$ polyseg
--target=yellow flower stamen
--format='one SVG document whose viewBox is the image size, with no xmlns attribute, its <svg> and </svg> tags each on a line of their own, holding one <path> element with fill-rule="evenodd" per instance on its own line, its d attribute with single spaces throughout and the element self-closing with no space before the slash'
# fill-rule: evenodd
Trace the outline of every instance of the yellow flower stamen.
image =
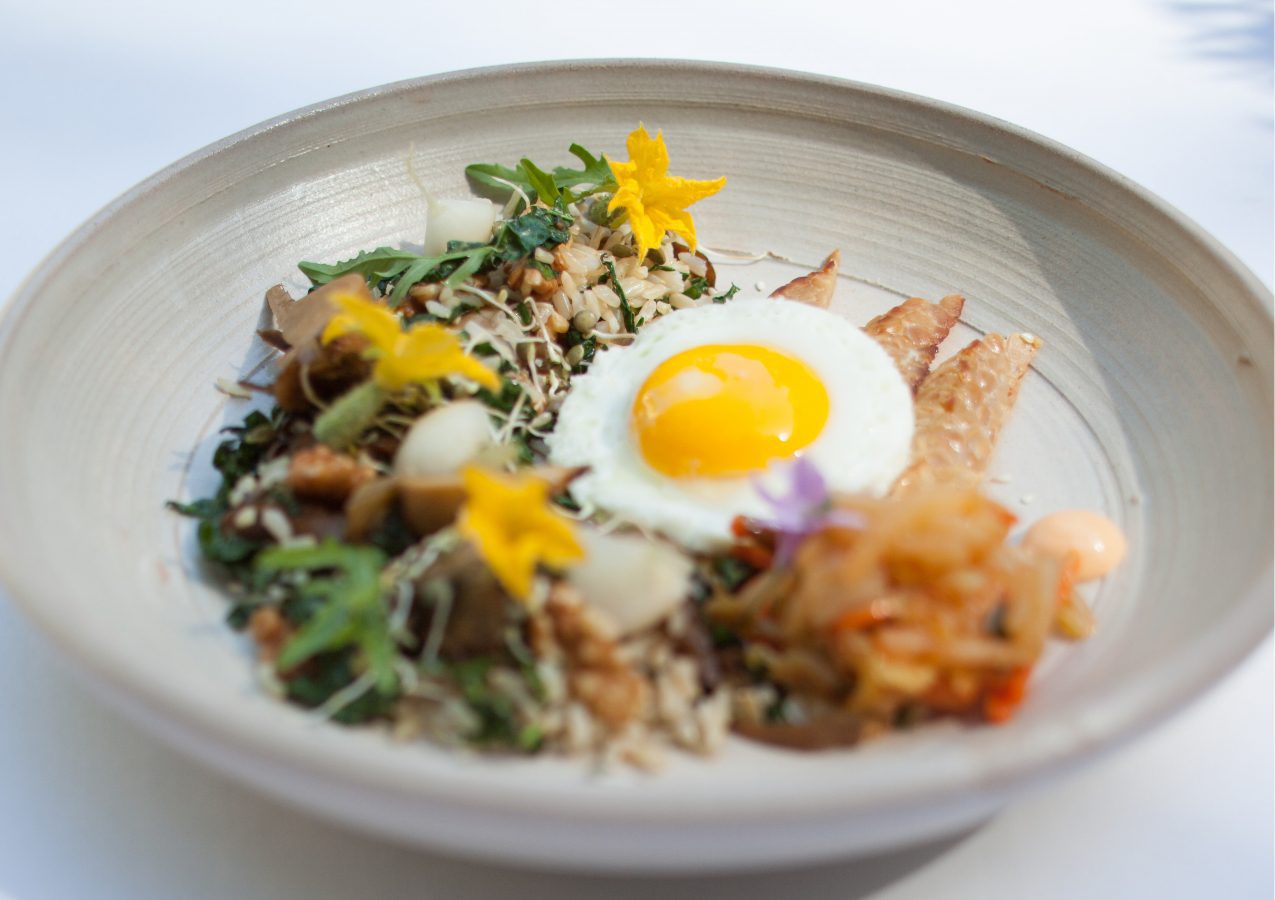
<svg viewBox="0 0 1275 900">
<path fill-rule="evenodd" d="M 474 543 L 483 559 L 511 595 L 524 600 L 530 596 L 537 566 L 560 569 L 584 557 L 584 551 L 576 538 L 570 521 L 549 506 L 548 483 L 532 475 L 515 476 L 505 475 L 470 466 L 461 472 L 467 498 L 458 518 L 459 533 Z"/>
<path fill-rule="evenodd" d="M 377 385 L 388 391 L 397 391 L 413 383 L 433 381 L 451 375 L 459 375 L 491 390 L 499 389 L 500 379 L 482 363 L 465 353 L 456 335 L 442 326 L 432 323 L 417 324 L 404 332 L 400 317 L 385 307 L 350 294 L 336 294 L 331 301 L 342 311 L 329 321 L 322 335 L 322 342 L 327 343 L 344 334 L 357 333 L 367 338 L 370 344 L 367 356 L 374 359 L 373 378 Z"/>
<path fill-rule="evenodd" d="M 643 258 L 650 249 L 659 246 L 667 232 L 671 231 L 685 239 L 692 252 L 697 248 L 697 241 L 693 219 L 685 208 L 719 191 L 726 183 L 725 177 L 710 181 L 697 181 L 668 175 L 669 157 L 661 132 L 652 139 L 642 124 L 628 136 L 627 146 L 631 161 L 625 163 L 608 161 L 618 186 L 608 206 L 609 213 L 623 206 L 637 243 L 639 258 Z"/>
</svg>

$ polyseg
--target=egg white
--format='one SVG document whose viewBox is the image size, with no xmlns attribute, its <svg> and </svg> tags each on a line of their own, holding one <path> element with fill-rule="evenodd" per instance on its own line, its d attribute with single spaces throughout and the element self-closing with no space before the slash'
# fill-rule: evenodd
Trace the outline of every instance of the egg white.
<svg viewBox="0 0 1275 900">
<path fill-rule="evenodd" d="M 730 540 L 730 524 L 735 515 L 765 516 L 770 507 L 756 492 L 754 478 L 784 493 L 784 463 L 773 464 L 767 472 L 744 478 L 673 478 L 656 471 L 643 460 L 632 432 L 631 415 L 636 395 L 654 369 L 671 356 L 704 344 L 752 344 L 770 347 L 802 361 L 815 372 L 828 393 L 830 409 L 825 427 L 801 455 L 814 462 L 832 491 L 884 493 L 907 465 L 915 420 L 911 393 L 887 353 L 855 325 L 835 314 L 797 302 L 755 297 L 678 311 L 646 325 L 630 345 L 598 353 L 587 373 L 574 377 L 548 442 L 551 463 L 568 466 L 590 466 L 590 471 L 572 483 L 571 494 L 583 507 L 607 512 L 620 519 L 663 534 L 693 550 L 709 550 Z"/>
</svg>

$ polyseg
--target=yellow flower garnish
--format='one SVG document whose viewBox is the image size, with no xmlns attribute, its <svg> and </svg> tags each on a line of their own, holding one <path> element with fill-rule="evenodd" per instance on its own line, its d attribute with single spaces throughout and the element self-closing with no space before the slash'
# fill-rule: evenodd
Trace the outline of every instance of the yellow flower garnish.
<svg viewBox="0 0 1275 900">
<path fill-rule="evenodd" d="M 608 161 L 618 186 L 608 206 L 609 213 L 623 206 L 638 244 L 638 258 L 644 258 L 649 249 L 660 246 L 666 232 L 671 231 L 686 239 L 691 250 L 696 250 L 697 242 L 693 220 L 686 208 L 698 201 L 719 191 L 726 183 L 725 177 L 710 181 L 697 181 L 668 175 L 669 158 L 661 131 L 652 139 L 642 124 L 628 136 L 627 146 L 631 161 L 625 163 Z"/>
<path fill-rule="evenodd" d="M 455 334 L 440 325 L 429 323 L 416 324 L 406 331 L 401 328 L 401 319 L 389 309 L 351 294 L 337 294 L 331 300 L 343 311 L 330 320 L 322 335 L 322 342 L 327 343 L 342 335 L 353 332 L 364 335 L 372 345 L 367 355 L 375 359 L 372 379 L 387 392 L 399 390 L 412 383 L 431 381 L 450 375 L 460 375 L 484 387 L 495 390 L 500 386 L 499 378 L 483 364 L 466 354 Z"/>
<path fill-rule="evenodd" d="M 584 557 L 584 551 L 576 538 L 570 521 L 550 508 L 548 498 L 549 484 L 533 475 L 509 476 L 470 466 L 461 472 L 468 498 L 458 517 L 459 532 L 474 543 L 484 560 L 511 595 L 524 600 L 530 595 L 537 566 L 561 568 Z"/>
</svg>

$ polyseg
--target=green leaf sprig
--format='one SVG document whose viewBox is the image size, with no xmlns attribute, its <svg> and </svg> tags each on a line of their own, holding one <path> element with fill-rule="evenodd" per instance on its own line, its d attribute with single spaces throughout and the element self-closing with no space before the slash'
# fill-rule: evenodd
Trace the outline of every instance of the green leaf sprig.
<svg viewBox="0 0 1275 900">
<path fill-rule="evenodd" d="M 614 192 L 618 184 L 605 157 L 597 157 L 580 145 L 572 143 L 568 151 L 583 164 L 582 168 L 555 167 L 551 172 L 546 172 L 524 157 L 515 169 L 497 164 L 477 163 L 466 167 L 466 173 L 473 181 L 505 194 L 510 192 L 510 184 L 516 185 L 534 203 L 537 199 L 549 206 L 555 205 L 559 199 L 568 204 L 600 192 Z"/>
<path fill-rule="evenodd" d="M 356 647 L 365 670 L 372 675 L 377 692 L 387 696 L 397 691 L 399 679 L 393 666 L 399 652 L 390 631 L 388 612 L 382 596 L 380 573 L 386 562 L 385 554 L 375 547 L 346 545 L 330 540 L 316 546 L 278 546 L 265 549 L 254 560 L 254 569 L 263 574 L 305 571 L 312 576 L 297 588 L 301 599 L 316 601 L 317 608 L 284 645 L 276 661 L 276 667 L 281 673 L 293 669 L 320 653 Z"/>
<path fill-rule="evenodd" d="M 552 249 L 569 240 L 573 217 L 566 211 L 565 204 L 560 199 L 554 208 L 536 206 L 519 215 L 501 222 L 488 243 L 451 242 L 446 252 L 433 256 L 384 247 L 362 252 L 352 259 L 332 264 L 303 261 L 298 266 L 316 287 L 348 274 L 356 273 L 364 277 L 372 288 L 383 282 L 395 282 L 388 299 L 390 307 L 397 307 L 413 285 L 423 282 L 443 281 L 448 287 L 455 287 L 474 275 L 503 263 L 532 257 L 538 248 Z"/>
</svg>

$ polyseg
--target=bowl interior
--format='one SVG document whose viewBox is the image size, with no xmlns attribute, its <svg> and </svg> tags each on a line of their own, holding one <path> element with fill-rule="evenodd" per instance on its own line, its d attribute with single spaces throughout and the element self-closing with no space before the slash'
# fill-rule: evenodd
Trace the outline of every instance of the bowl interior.
<svg viewBox="0 0 1275 900">
<path fill-rule="evenodd" d="M 0 572 L 16 601 L 93 675 L 155 720 L 244 757 L 274 760 L 348 788 L 560 817 L 703 820 L 833 810 L 866 812 L 1021 784 L 1134 732 L 1198 694 L 1270 631 L 1272 381 L 1269 294 L 1222 250 L 1153 199 L 1081 158 L 998 123 L 888 92 L 782 73 L 702 65 L 592 63 L 466 73 L 387 87 L 283 118 L 196 154 L 129 193 L 70 238 L 17 293 L 0 332 Z M 268 286 L 297 278 L 296 261 L 345 259 L 359 249 L 420 241 L 425 204 L 407 165 L 439 196 L 467 194 L 462 168 L 472 161 L 567 163 L 572 141 L 623 158 L 624 136 L 640 121 L 664 130 L 678 175 L 729 178 L 728 188 L 696 209 L 698 232 L 708 247 L 771 252 L 781 258 L 721 269 L 749 293 L 815 264 L 833 247 L 844 254 L 837 309 L 860 322 L 906 296 L 966 295 L 963 324 L 946 353 L 980 331 L 1032 331 L 1046 342 L 999 449 L 991 490 L 1028 522 L 1050 510 L 1075 506 L 1101 508 L 1125 527 L 1133 550 L 1127 564 L 1093 594 L 1101 629 L 1089 643 L 1053 650 L 1020 717 L 1001 729 L 934 728 L 845 752 L 804 757 L 737 743 L 714 762 L 677 758 L 660 778 L 590 777 L 574 762 L 479 760 L 320 723 L 259 693 L 244 644 L 221 624 L 225 601 L 195 563 L 189 525 L 163 508 L 164 500 L 200 492 L 218 427 L 243 415 L 213 384 L 252 372 L 268 354 L 254 337 Z"/>
</svg>

